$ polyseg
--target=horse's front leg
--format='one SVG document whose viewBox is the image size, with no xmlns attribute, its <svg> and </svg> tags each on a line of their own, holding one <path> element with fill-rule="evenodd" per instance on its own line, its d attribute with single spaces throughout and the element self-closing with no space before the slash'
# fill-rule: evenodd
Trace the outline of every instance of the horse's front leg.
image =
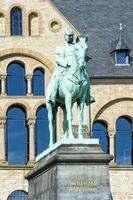
<svg viewBox="0 0 133 200">
<path fill-rule="evenodd" d="M 64 138 L 67 138 L 68 136 L 68 126 L 67 115 L 66 108 L 63 108 L 63 116 L 64 114 L 63 122 L 63 126 Z"/>
<path fill-rule="evenodd" d="M 83 139 L 82 126 L 83 118 L 83 114 L 84 102 L 82 102 L 78 104 L 78 124 L 79 122 L 78 127 L 78 137 L 79 139 Z"/>
<path fill-rule="evenodd" d="M 55 132 L 54 127 L 54 123 L 53 116 L 54 118 L 53 113 L 53 108 L 51 104 L 50 103 L 46 103 L 46 105 L 48 112 L 49 128 L 50 134 L 50 139 L 49 146 L 50 148 L 53 144 L 54 138 L 54 130 Z"/>
<path fill-rule="evenodd" d="M 69 139 L 73 139 L 74 137 L 72 131 L 72 118 L 73 120 L 72 111 L 72 98 L 69 96 L 68 95 L 65 99 L 65 103 L 67 115 L 68 129 L 68 133 L 69 133 L 68 137 Z"/>
<path fill-rule="evenodd" d="M 56 123 L 57 113 L 58 107 L 59 106 L 55 105 L 52 110 L 53 112 L 53 144 L 55 142 L 57 138 L 56 137 Z"/>
</svg>

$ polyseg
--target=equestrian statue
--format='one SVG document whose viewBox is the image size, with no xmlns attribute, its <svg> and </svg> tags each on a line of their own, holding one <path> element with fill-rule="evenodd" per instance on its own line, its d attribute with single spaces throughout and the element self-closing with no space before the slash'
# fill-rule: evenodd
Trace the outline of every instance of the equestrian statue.
<svg viewBox="0 0 133 200">
<path fill-rule="evenodd" d="M 78 138 L 81 139 L 83 138 L 82 130 L 83 112 L 84 104 L 88 105 L 95 101 L 93 97 L 90 96 L 90 80 L 87 73 L 85 68 L 88 60 L 87 51 L 88 47 L 87 43 L 88 39 L 88 36 L 84 37 L 77 36 L 75 43 L 74 40 L 74 35 L 71 29 L 66 29 L 64 36 L 65 42 L 56 48 L 56 66 L 53 72 L 52 77 L 46 91 L 46 106 L 48 110 L 49 129 L 50 133 L 50 142 L 49 146 L 53 145 L 55 134 L 56 114 L 59 106 L 62 108 L 64 115 L 63 125 L 64 137 L 70 139 L 74 138 L 72 130 L 72 117 L 73 119 L 72 110 L 73 105 L 76 101 L 78 110 Z"/>
</svg>

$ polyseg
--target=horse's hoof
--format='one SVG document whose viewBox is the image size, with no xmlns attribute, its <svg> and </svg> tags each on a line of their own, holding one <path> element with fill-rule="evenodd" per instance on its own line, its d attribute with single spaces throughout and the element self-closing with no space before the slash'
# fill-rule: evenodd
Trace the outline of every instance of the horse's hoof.
<svg viewBox="0 0 133 200">
<path fill-rule="evenodd" d="M 65 134 L 64 133 L 63 139 L 67 139 L 67 135 Z"/>
<path fill-rule="evenodd" d="M 74 137 L 75 136 L 71 135 L 67 138 L 70 139 L 74 139 Z"/>
<path fill-rule="evenodd" d="M 50 143 L 49 146 L 50 149 L 53 145 L 53 143 Z"/>
<path fill-rule="evenodd" d="M 83 136 L 84 135 L 80 135 L 79 134 L 78 139 L 84 139 Z"/>
</svg>

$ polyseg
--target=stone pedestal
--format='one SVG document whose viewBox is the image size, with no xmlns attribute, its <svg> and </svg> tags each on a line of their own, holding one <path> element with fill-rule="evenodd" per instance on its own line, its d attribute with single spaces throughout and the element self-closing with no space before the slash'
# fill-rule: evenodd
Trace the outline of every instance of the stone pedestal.
<svg viewBox="0 0 133 200">
<path fill-rule="evenodd" d="M 112 159 L 112 156 L 109 155 L 102 152 L 97 140 L 89 139 L 81 141 L 77 140 L 69 141 L 70 140 L 63 141 L 54 145 L 52 149 L 47 150 L 47 151 L 42 153 L 38 158 L 37 156 L 37 161 L 32 171 L 27 174 L 25 178 L 29 180 L 29 200 L 111 200 L 112 196 L 110 192 L 109 181 L 109 174 L 108 167 L 109 163 Z"/>
</svg>

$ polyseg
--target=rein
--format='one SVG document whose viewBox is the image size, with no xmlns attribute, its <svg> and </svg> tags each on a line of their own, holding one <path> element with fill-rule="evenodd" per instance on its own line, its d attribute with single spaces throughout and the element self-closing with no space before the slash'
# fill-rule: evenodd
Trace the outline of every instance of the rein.
<svg viewBox="0 0 133 200">
<path fill-rule="evenodd" d="M 75 75 L 76 71 L 74 74 L 68 74 L 73 76 L 70 78 L 72 79 L 68 78 L 69 82 L 70 81 L 76 84 L 76 85 L 80 85 L 86 80 L 81 80 Z M 76 79 L 75 82 L 72 78 L 74 77 Z"/>
</svg>

